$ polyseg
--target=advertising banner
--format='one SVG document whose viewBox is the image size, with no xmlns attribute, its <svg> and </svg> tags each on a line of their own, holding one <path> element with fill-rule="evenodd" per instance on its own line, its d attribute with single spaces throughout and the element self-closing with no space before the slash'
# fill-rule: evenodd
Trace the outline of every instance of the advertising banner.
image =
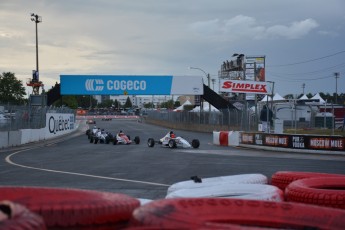
<svg viewBox="0 0 345 230">
<path fill-rule="evenodd" d="M 279 134 L 257 133 L 242 133 L 240 140 L 241 144 L 257 145 L 264 146 L 276 147 L 296 149 L 315 150 L 341 151 L 345 151 L 345 138 L 343 137 L 316 136 L 290 134 Z"/>
<path fill-rule="evenodd" d="M 265 56 L 246 56 L 245 64 L 246 76 L 246 80 L 259 81 L 265 81 Z"/>
<path fill-rule="evenodd" d="M 203 86 L 202 77 L 198 76 L 180 76 L 158 75 L 149 76 L 139 75 L 60 75 L 61 91 L 61 95 L 203 95 Z"/>
<path fill-rule="evenodd" d="M 266 82 L 247 81 L 233 80 L 226 80 L 222 79 L 224 80 L 220 80 L 220 91 L 223 92 L 242 93 L 265 94 L 268 94 L 267 86 Z"/>
<path fill-rule="evenodd" d="M 48 138 L 54 137 L 69 133 L 75 129 L 75 116 L 74 114 L 56 113 L 48 113 L 47 112 L 46 117 L 45 137 Z"/>
</svg>

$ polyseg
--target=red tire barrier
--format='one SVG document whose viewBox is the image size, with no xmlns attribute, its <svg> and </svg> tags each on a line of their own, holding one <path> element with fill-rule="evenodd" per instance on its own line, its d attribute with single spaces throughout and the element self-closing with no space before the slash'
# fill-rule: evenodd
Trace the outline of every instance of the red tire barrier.
<svg viewBox="0 0 345 230">
<path fill-rule="evenodd" d="M 0 201 L 0 229 L 3 230 L 46 230 L 46 226 L 42 217 L 30 211 L 25 207 L 21 205 L 8 201 Z"/>
<path fill-rule="evenodd" d="M 215 198 L 192 198 L 182 199 L 173 199 L 157 200 L 140 207 L 135 210 L 129 226 L 158 226 L 163 229 L 167 228 L 184 229 L 201 229 L 208 226 L 222 226 L 221 229 L 229 229 L 234 225 L 252 227 L 261 227 L 291 229 L 322 229 L 343 230 L 345 225 L 345 211 L 340 209 L 321 207 L 296 203 L 277 202 L 237 199 Z"/>
<path fill-rule="evenodd" d="M 126 195 L 106 192 L 100 192 L 87 190 L 71 189 L 65 189 L 42 187 L 9 187 L 0 187 L 0 197 L 24 205 L 30 210 L 42 216 L 45 222 L 47 227 L 56 227 L 93 226 L 102 225 L 122 223 L 130 219 L 131 216 L 134 209 L 140 206 L 140 201 L 137 199 Z"/>
<path fill-rule="evenodd" d="M 320 173 L 312 172 L 308 172 L 290 171 L 279 171 L 275 173 L 274 173 L 271 178 L 270 184 L 276 186 L 282 190 L 284 191 L 287 186 L 292 182 L 297 180 L 306 178 L 323 177 L 337 177 L 342 176 L 340 177 L 345 177 L 345 175 L 341 174 Z"/>
<path fill-rule="evenodd" d="M 219 141 L 221 146 L 226 146 L 230 145 L 228 143 L 228 138 L 229 132 L 227 131 L 221 131 L 219 137 Z"/>
<path fill-rule="evenodd" d="M 321 177 L 317 178 L 310 178 L 298 180 L 293 182 L 289 184 L 285 190 L 285 199 L 288 201 L 324 206 L 342 209 L 345 209 L 345 177 Z"/>
</svg>

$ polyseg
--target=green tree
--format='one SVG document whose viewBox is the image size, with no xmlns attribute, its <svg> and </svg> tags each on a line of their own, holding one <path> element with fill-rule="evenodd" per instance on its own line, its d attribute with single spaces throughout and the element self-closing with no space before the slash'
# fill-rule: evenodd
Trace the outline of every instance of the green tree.
<svg viewBox="0 0 345 230">
<path fill-rule="evenodd" d="M 22 81 L 16 78 L 14 73 L 8 72 L 3 72 L 0 76 L 0 102 L 2 103 L 19 104 L 23 104 L 25 101 L 24 96 L 26 95 L 25 88 L 22 83 Z"/>
<path fill-rule="evenodd" d="M 165 102 L 161 103 L 161 108 L 173 109 L 174 107 L 174 101 L 171 99 Z"/>
<path fill-rule="evenodd" d="M 115 108 L 115 109 L 119 109 L 121 107 L 121 103 L 116 99 L 115 98 L 114 104 L 113 104 Z"/>
<path fill-rule="evenodd" d="M 77 109 L 78 105 L 78 104 L 77 100 L 75 96 L 62 96 L 61 100 L 58 100 L 53 103 L 53 105 L 58 107 L 62 106 L 66 106 L 72 109 Z"/>
<path fill-rule="evenodd" d="M 125 103 L 124 108 L 131 108 L 132 107 L 132 103 L 129 97 L 127 97 L 127 99 Z"/>
<path fill-rule="evenodd" d="M 150 103 L 144 103 L 144 108 L 154 108 L 154 106 L 152 102 L 148 102 Z"/>
<path fill-rule="evenodd" d="M 99 107 L 108 108 L 110 108 L 112 106 L 113 102 L 113 100 L 109 99 L 104 100 L 101 104 L 100 102 Z"/>
</svg>

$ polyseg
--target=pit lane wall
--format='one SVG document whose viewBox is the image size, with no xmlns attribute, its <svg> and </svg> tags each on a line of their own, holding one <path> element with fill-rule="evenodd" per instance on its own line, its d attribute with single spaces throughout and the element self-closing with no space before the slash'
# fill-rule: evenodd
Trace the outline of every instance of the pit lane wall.
<svg viewBox="0 0 345 230">
<path fill-rule="evenodd" d="M 0 148 L 3 148 L 17 146 L 28 143 L 41 141 L 53 138 L 70 133 L 76 130 L 77 126 L 74 114 L 58 113 L 46 113 L 46 125 L 44 128 L 36 129 L 22 129 L 14 131 L 8 131 L 0 132 Z"/>
<path fill-rule="evenodd" d="M 259 132 L 255 133 L 232 131 L 214 131 L 213 134 L 213 144 L 217 145 L 230 146 L 238 146 L 278 151 L 301 152 L 324 153 L 338 154 L 345 155 L 345 137 L 337 136 L 306 135 L 294 134 L 275 134 L 265 133 Z"/>
</svg>

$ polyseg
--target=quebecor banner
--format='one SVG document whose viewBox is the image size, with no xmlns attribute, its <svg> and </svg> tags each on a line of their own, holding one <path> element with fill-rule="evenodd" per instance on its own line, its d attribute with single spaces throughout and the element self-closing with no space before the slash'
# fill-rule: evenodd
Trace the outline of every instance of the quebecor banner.
<svg viewBox="0 0 345 230">
<path fill-rule="evenodd" d="M 150 76 L 144 75 L 60 75 L 60 79 L 61 95 L 203 95 L 203 82 L 201 76 L 181 76 L 159 75 L 154 75 Z"/>
<path fill-rule="evenodd" d="M 266 82 L 254 81 L 249 81 L 231 80 L 220 80 L 220 91 L 223 92 L 242 93 L 264 94 L 269 94 L 268 88 Z"/>
</svg>

